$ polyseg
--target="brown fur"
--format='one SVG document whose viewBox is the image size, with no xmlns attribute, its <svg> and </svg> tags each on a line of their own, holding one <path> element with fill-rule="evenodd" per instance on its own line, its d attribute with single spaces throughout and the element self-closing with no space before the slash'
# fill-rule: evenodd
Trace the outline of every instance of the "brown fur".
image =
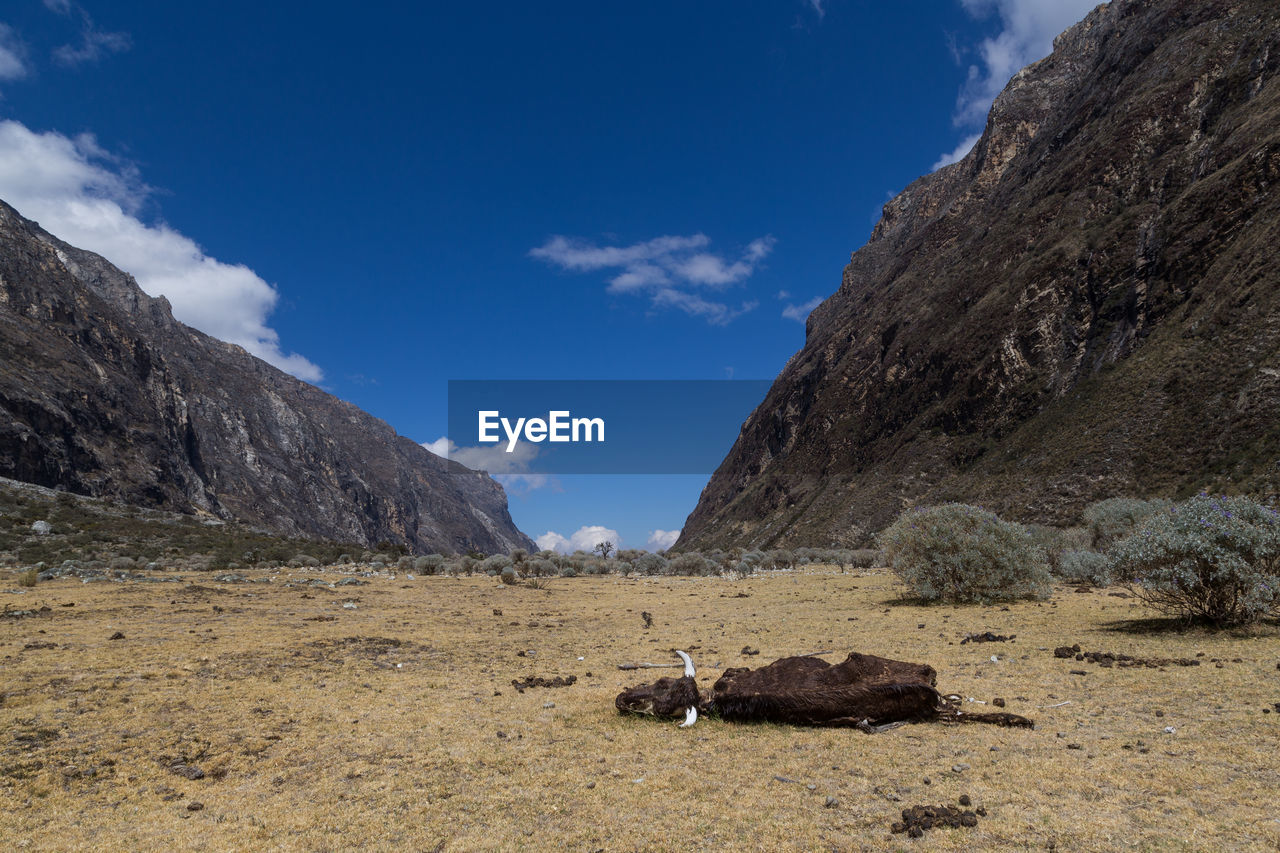
<svg viewBox="0 0 1280 853">
<path fill-rule="evenodd" d="M 691 705 L 732 722 L 767 722 L 830 726 L 874 726 L 897 722 L 937 720 L 953 723 L 984 722 L 1007 726 L 1034 726 L 1031 721 L 1013 714 L 967 714 L 946 703 L 936 689 L 936 673 L 933 667 L 852 652 L 843 662 L 834 665 L 815 657 L 787 657 L 757 669 L 737 667 L 725 670 L 708 695 L 700 695 L 693 678 L 663 678 L 654 683 L 631 688 L 618 695 L 615 703 L 619 711 L 677 718 Z"/>
</svg>

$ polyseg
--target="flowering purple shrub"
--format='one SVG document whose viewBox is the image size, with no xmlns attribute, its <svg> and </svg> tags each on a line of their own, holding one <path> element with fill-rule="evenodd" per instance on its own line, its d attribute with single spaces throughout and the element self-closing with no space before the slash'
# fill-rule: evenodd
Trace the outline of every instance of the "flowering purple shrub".
<svg viewBox="0 0 1280 853">
<path fill-rule="evenodd" d="M 908 510 L 880 534 L 879 542 L 892 568 L 917 597 L 932 602 L 977 602 L 1048 597 L 1050 586 L 1045 555 L 1022 525 L 1002 520 L 994 514 L 974 506 L 953 503 L 940 506 Z"/>
<path fill-rule="evenodd" d="M 1200 495 L 1146 519 L 1138 530 L 1117 544 L 1112 552 L 1115 567 L 1132 582 L 1139 597 L 1159 611 L 1220 626 L 1245 624 L 1280 614 L 1280 517 L 1275 510 L 1244 497 L 1215 497 Z"/>
</svg>

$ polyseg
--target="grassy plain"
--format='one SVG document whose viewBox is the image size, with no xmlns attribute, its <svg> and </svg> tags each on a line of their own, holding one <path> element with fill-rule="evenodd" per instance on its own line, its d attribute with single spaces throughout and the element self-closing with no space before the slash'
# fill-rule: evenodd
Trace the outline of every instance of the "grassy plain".
<svg viewBox="0 0 1280 853">
<path fill-rule="evenodd" d="M 551 580 L 547 589 L 501 585 L 495 578 L 372 576 L 366 585 L 331 588 L 307 582 L 341 580 L 336 570 L 244 572 L 269 583 L 216 583 L 197 573 L 175 583 L 88 583 L 64 578 L 21 591 L 14 578 L 0 575 L 0 705 L 0 834 L 9 849 L 226 850 L 467 849 L 682 850 L 1276 849 L 1280 844 L 1280 768 L 1275 749 L 1280 740 L 1280 630 L 1271 624 L 1229 634 L 1132 625 L 1151 616 L 1131 598 L 1059 587 L 1050 602 L 988 607 L 922 607 L 903 602 L 892 574 L 811 568 L 744 579 L 582 577 Z M 852 650 L 929 663 L 939 671 L 939 689 L 982 700 L 1004 697 L 1008 711 L 1036 719 L 1034 731 L 920 723 L 880 734 L 702 720 L 694 728 L 616 714 L 612 700 L 621 689 L 675 670 L 619 671 L 621 662 L 670 662 L 675 647 L 692 650 L 704 688 L 727 666 L 758 665 L 780 656 L 829 650 L 833 662 Z M 934 829 L 919 840 L 889 833 L 890 824 L 911 804 L 954 804 L 963 793 L 988 811 L 976 828 Z M 1071 645 L 1144 657 L 1201 657 L 1197 667 L 1113 668 L 1053 656 L 1054 646 Z M 573 675 L 568 687 L 515 689 L 512 679 Z M 1016 634 L 1013 642 L 961 643 L 967 633 Z"/>
</svg>

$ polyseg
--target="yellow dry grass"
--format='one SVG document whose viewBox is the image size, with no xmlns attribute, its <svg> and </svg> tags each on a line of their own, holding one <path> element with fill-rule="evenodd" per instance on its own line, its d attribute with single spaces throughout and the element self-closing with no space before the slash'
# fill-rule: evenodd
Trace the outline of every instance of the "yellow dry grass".
<svg viewBox="0 0 1280 853">
<path fill-rule="evenodd" d="M 0 618 L 0 835 L 9 849 L 232 850 L 442 849 L 731 850 L 1275 849 L 1280 843 L 1278 713 L 1261 713 L 1280 699 L 1280 637 L 1273 626 L 1229 634 L 1124 631 L 1122 621 L 1149 616 L 1130 599 L 1058 588 L 1052 602 L 990 607 L 920 607 L 902 603 L 892 575 L 811 570 L 739 580 L 595 577 L 553 580 L 547 590 L 502 586 L 494 578 L 371 578 L 368 585 L 333 589 L 285 585 L 306 578 L 340 579 L 336 572 L 275 575 L 272 583 L 91 583 L 63 580 L 0 596 L 9 608 L 50 608 L 28 618 Z M 722 667 L 829 649 L 832 662 L 852 650 L 929 663 L 939 671 L 939 689 L 979 699 L 1006 698 L 1009 711 L 1035 718 L 1036 730 L 921 724 L 879 734 L 701 720 L 693 729 L 615 713 L 618 690 L 668 673 L 662 670 L 618 671 L 619 662 L 669 662 L 674 647 L 692 649 L 706 688 Z M 917 841 L 888 831 L 909 804 L 954 804 L 963 793 L 988 810 L 975 829 L 935 829 Z M 1085 648 L 1152 657 L 1205 657 L 1195 668 L 1105 668 L 1053 657 L 1053 647 L 1077 642 Z M 510 681 L 531 676 L 578 676 L 572 687 L 515 690 Z M 1013 643 L 959 644 L 967 633 L 1017 634 Z M 205 778 L 189 779 L 170 769 L 176 761 L 201 768 Z"/>
</svg>

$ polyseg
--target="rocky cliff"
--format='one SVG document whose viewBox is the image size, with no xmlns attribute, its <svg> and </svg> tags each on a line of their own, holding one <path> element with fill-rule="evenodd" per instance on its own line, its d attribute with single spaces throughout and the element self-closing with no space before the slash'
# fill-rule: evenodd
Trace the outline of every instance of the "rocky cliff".
<svg viewBox="0 0 1280 853">
<path fill-rule="evenodd" d="M 99 256 L 66 245 L 0 201 L 0 476 L 141 505 L 200 513 L 257 524 L 279 533 L 375 544 L 384 540 L 403 543 L 418 552 L 504 551 L 533 544 L 510 520 L 504 490 L 486 475 L 438 458 L 378 419 L 251 356 L 240 347 L 215 340 L 174 320 L 166 299 L 148 297 L 130 277 Z"/>
<path fill-rule="evenodd" d="M 1056 40 L 1052 55 L 1018 73 L 995 102 L 981 140 L 965 159 L 918 180 L 887 205 L 871 237 L 846 266 L 839 290 L 810 315 L 804 348 L 788 363 L 702 494 L 677 546 L 858 543 L 891 521 L 904 506 L 962 499 L 1022 520 L 1069 523 L 1089 501 L 1116 495 L 1187 495 L 1203 488 L 1275 497 L 1280 484 L 1280 270 L 1280 8 L 1273 0 L 1112 0 Z"/>
</svg>

